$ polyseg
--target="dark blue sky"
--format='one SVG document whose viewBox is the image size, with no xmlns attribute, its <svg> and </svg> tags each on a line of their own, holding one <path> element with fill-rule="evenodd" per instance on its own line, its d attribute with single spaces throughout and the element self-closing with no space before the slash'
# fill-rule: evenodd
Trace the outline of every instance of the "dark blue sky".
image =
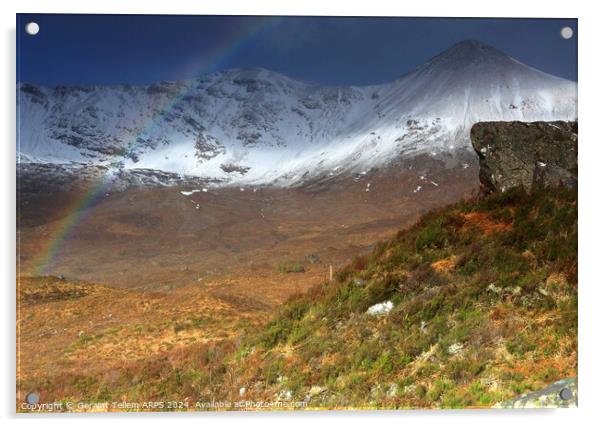
<svg viewBox="0 0 602 427">
<path fill-rule="evenodd" d="M 577 19 L 499 19 L 266 17 L 115 15 L 46 15 L 19 14 L 17 18 L 17 80 L 45 84 L 146 84 L 156 81 L 189 78 L 199 74 L 228 68 L 257 66 L 277 71 L 292 77 L 325 84 L 370 84 L 386 82 L 397 78 L 459 41 L 466 39 L 477 39 L 504 51 L 522 62 L 549 73 L 577 81 Z M 40 32 L 35 36 L 26 35 L 24 27 L 31 20 L 40 24 Z M 572 26 L 575 36 L 567 41 L 559 35 L 563 26 Z"/>
</svg>

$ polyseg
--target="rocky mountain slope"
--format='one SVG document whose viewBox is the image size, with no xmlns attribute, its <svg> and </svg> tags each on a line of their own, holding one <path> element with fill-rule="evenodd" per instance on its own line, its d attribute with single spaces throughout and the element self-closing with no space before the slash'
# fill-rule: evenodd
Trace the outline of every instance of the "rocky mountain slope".
<svg viewBox="0 0 602 427">
<path fill-rule="evenodd" d="M 361 174 L 372 168 L 385 166 L 397 158 L 427 153 L 436 157 L 469 149 L 469 130 L 474 122 L 486 120 L 574 120 L 576 116 L 577 84 L 528 67 L 494 48 L 476 41 L 465 41 L 455 45 L 410 73 L 391 83 L 362 87 L 329 87 L 298 81 L 264 69 L 231 69 L 185 81 L 163 82 L 147 86 L 67 86 L 45 87 L 27 83 L 18 84 L 18 160 L 22 163 L 73 163 L 107 167 L 106 175 L 130 170 L 157 170 L 178 175 L 188 175 L 228 184 L 263 184 L 292 185 L 312 178 L 352 173 Z"/>
</svg>

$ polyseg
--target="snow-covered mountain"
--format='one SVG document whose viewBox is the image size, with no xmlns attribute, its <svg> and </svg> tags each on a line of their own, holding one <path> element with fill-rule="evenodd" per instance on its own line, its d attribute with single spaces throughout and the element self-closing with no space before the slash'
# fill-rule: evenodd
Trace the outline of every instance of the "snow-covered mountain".
<svg viewBox="0 0 602 427">
<path fill-rule="evenodd" d="M 45 87 L 24 83 L 18 85 L 18 161 L 22 163 L 82 163 L 109 166 L 109 170 L 149 169 L 219 180 L 227 184 L 293 184 L 315 176 L 365 171 L 375 166 L 382 166 L 395 159 L 425 153 L 435 156 L 469 147 L 469 130 L 474 122 L 496 120 L 575 120 L 577 115 L 577 84 L 536 70 L 491 47 L 476 41 L 465 41 L 457 44 L 401 78 L 388 84 L 360 87 L 329 87 L 298 81 L 264 69 L 239 69 L 227 70 L 185 81 L 159 83 L 148 86 L 67 86 Z"/>
</svg>

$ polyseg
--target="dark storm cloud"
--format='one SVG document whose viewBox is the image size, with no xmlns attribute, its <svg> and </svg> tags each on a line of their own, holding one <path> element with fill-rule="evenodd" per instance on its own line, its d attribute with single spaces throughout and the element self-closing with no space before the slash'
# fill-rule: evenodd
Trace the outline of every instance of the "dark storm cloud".
<svg viewBox="0 0 602 427">
<path fill-rule="evenodd" d="M 224 68 L 261 67 L 280 72 L 295 78 L 327 84 L 371 84 L 387 82 L 399 77 L 460 40 L 477 39 L 492 45 L 525 63 L 548 73 L 573 80 L 577 80 L 577 21 L 573 19 L 501 19 L 282 17 L 161 16 L 94 15 L 17 15 L 18 45 L 18 80 L 45 84 L 145 84 L 165 79 L 182 79 Z M 35 36 L 25 35 L 24 25 L 31 20 L 40 23 L 40 33 Z M 571 25 L 576 36 L 568 41 L 560 37 L 560 28 Z"/>
</svg>

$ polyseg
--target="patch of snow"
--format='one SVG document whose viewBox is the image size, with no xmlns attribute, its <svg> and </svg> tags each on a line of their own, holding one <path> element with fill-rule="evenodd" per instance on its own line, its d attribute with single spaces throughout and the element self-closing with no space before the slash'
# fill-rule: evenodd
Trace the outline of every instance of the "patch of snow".
<svg viewBox="0 0 602 427">
<path fill-rule="evenodd" d="M 417 193 L 417 192 L 421 191 L 422 187 L 422 185 L 421 187 L 420 185 L 416 187 L 413 191 L 413 193 Z"/>
</svg>

